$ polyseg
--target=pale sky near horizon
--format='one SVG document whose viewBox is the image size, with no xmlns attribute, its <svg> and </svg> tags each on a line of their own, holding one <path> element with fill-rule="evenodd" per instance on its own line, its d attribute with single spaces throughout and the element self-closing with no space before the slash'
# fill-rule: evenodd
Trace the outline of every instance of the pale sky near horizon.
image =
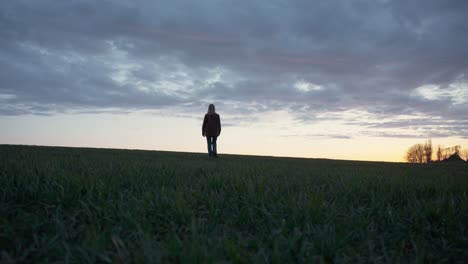
<svg viewBox="0 0 468 264">
<path fill-rule="evenodd" d="M 468 1 L 393 1 L 389 0 L 329 1 L 285 1 L 281 0 L 237 1 L 208 0 L 204 1 L 90 1 L 18 1 L 0 2 L 0 144 L 19 144 L 143 149 L 196 152 L 205 152 L 206 144 L 201 135 L 201 124 L 209 103 L 214 103 L 222 119 L 223 130 L 218 142 L 221 153 L 362 160 L 403 161 L 404 152 L 412 145 L 431 138 L 434 145 L 468 147 L 468 17 Z"/>
</svg>

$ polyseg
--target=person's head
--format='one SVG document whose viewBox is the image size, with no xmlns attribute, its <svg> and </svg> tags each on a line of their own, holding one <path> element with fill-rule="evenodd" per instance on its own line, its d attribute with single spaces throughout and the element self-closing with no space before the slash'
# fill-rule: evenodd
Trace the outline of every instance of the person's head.
<svg viewBox="0 0 468 264">
<path fill-rule="evenodd" d="M 208 108 L 208 114 L 212 114 L 215 113 L 215 108 L 214 104 L 210 104 Z"/>
</svg>

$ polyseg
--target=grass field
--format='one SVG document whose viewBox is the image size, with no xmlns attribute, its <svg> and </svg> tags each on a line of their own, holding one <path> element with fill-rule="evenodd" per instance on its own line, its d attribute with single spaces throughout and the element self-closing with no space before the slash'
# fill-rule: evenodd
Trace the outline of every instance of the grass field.
<svg viewBox="0 0 468 264">
<path fill-rule="evenodd" d="M 296 262 L 310 263 L 331 262 L 437 262 L 462 263 L 468 259 L 468 163 L 416 164 L 366 162 L 225 155 L 213 161 L 201 154 L 144 151 L 0 145 L 0 263 L 48 263 L 57 262 L 74 263 L 179 262 L 183 263 L 204 262 L 230 262 L 234 263 L 257 262 L 287 263 Z"/>
</svg>

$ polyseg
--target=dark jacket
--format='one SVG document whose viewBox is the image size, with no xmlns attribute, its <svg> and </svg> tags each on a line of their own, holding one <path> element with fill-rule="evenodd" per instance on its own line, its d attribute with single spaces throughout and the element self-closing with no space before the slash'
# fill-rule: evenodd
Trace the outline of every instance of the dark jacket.
<svg viewBox="0 0 468 264">
<path fill-rule="evenodd" d="M 204 136 L 217 137 L 220 135 L 221 131 L 221 124 L 219 115 L 216 113 L 212 114 L 207 114 L 205 115 L 202 127 L 202 133 Z"/>
</svg>

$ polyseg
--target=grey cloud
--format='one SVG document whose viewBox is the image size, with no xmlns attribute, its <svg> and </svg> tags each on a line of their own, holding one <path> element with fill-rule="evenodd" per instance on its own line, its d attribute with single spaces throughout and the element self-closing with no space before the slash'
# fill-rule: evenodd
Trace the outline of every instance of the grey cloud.
<svg viewBox="0 0 468 264">
<path fill-rule="evenodd" d="M 409 133 L 387 132 L 374 132 L 364 133 L 361 135 L 376 137 L 399 138 L 416 138 L 420 139 L 431 138 L 439 138 L 454 137 L 458 137 L 466 139 L 468 138 L 467 135 L 468 130 L 465 129 L 464 131 L 460 132 L 460 130 L 450 131 L 430 131 L 414 133 Z"/>
<path fill-rule="evenodd" d="M 314 134 L 310 133 L 308 134 L 289 134 L 281 136 L 283 137 L 297 137 L 315 139 L 352 139 L 353 137 L 349 135 L 333 134 L 322 134 L 318 133 Z"/>
<path fill-rule="evenodd" d="M 468 120 L 462 120 L 458 121 L 452 120 L 440 120 L 419 118 L 421 119 L 414 119 L 394 121 L 378 122 L 352 122 L 347 124 L 366 128 L 365 132 L 361 132 L 362 134 L 367 136 L 384 137 L 409 138 L 432 138 L 453 137 L 468 138 Z M 403 130 L 408 131 L 412 131 L 411 133 L 405 132 L 400 132 Z"/>
<path fill-rule="evenodd" d="M 448 127 L 459 126 L 464 126 L 468 125 L 468 120 L 462 121 L 446 121 L 442 120 L 422 119 L 412 119 L 408 120 L 396 121 L 391 121 L 379 123 L 362 122 L 352 123 L 349 124 L 357 124 L 371 128 L 389 128 L 412 127 L 418 127 L 425 126 L 429 127 L 444 126 Z"/>
<path fill-rule="evenodd" d="M 194 112 L 205 108 L 200 106 L 213 101 L 232 114 L 255 113 L 273 110 L 288 110 L 305 123 L 317 121 L 316 114 L 353 109 L 367 111 L 375 116 L 389 118 L 399 115 L 423 114 L 438 119 L 419 121 L 424 125 L 457 126 L 463 133 L 468 127 L 466 122 L 467 103 L 456 105 L 451 97 L 431 101 L 414 92 L 420 85 L 431 84 L 447 87 L 454 82 L 467 82 L 468 56 L 466 49 L 468 45 L 468 18 L 468 5 L 466 1 L 327 1 L 323 2 L 309 1 L 254 1 L 242 3 L 227 1 L 60 1 L 3 1 L 0 6 L 0 94 L 15 96 L 2 101 L 1 115 L 26 114 L 82 111 L 104 111 L 109 108 L 120 108 L 123 112 L 138 109 L 159 109 L 179 107 L 181 111 Z M 298 80 L 322 86 L 323 90 L 302 92 L 293 87 Z M 407 124 L 387 122 L 387 128 L 405 128 Z M 206 82 L 214 76 L 213 69 L 219 69 L 222 73 L 217 81 Z"/>
</svg>

